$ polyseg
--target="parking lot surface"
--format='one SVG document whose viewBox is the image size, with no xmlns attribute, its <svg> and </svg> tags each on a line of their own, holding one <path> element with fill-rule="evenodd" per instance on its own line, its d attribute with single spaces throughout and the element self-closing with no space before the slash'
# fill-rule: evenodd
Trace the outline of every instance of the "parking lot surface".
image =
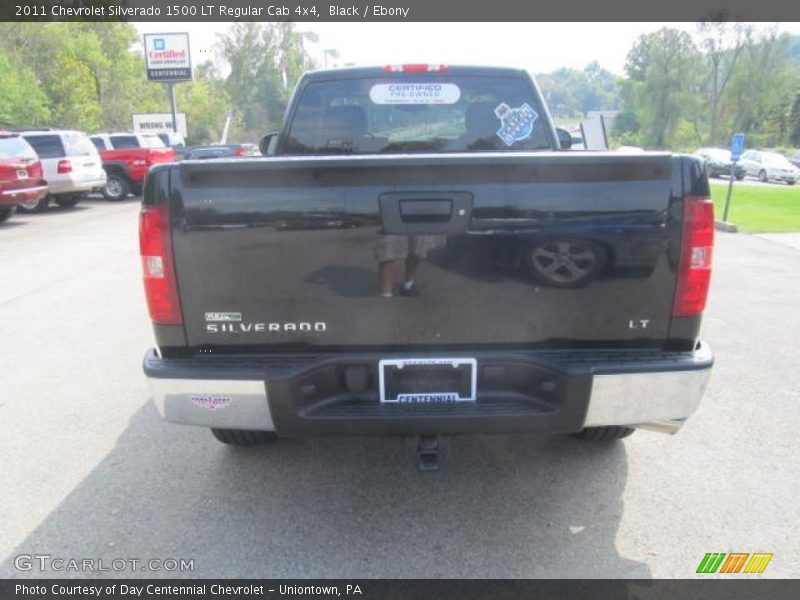
<svg viewBox="0 0 800 600">
<path fill-rule="evenodd" d="M 706 552 L 770 552 L 775 555 L 762 577 L 800 576 L 800 471 L 796 443 L 800 422 L 800 376 L 797 353 L 800 336 L 800 250 L 744 234 L 718 234 L 713 282 L 703 333 L 718 359 L 706 397 L 684 430 L 674 437 L 641 430 L 622 443 L 601 446 L 555 436 L 481 436 L 453 438 L 440 473 L 421 473 L 415 469 L 413 448 L 403 439 L 283 440 L 272 446 L 240 450 L 218 444 L 208 431 L 163 423 L 149 400 L 140 358 L 153 342 L 140 283 L 136 200 L 115 204 L 91 199 L 73 210 L 52 209 L 42 215 L 16 216 L 0 227 L 0 307 L 2 326 L 0 402 L 0 452 L 4 458 L 0 491 L 0 576 L 390 577 L 691 577 Z M 22 554 L 45 554 L 66 559 L 192 559 L 193 572 L 62 572 L 16 569 L 14 558 Z"/>
</svg>

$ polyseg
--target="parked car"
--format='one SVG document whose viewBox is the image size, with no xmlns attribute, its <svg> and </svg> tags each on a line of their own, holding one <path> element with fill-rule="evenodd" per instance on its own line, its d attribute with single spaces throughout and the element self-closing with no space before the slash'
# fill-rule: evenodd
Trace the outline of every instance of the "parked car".
<svg viewBox="0 0 800 600">
<path fill-rule="evenodd" d="M 124 199 L 129 192 L 135 195 L 141 194 L 146 174 L 153 164 L 176 161 L 176 154 L 174 149 L 166 147 L 158 135 L 137 133 L 96 133 L 89 138 L 100 153 L 103 167 L 107 174 L 107 180 L 101 191 L 107 200 L 118 201 Z"/>
<path fill-rule="evenodd" d="M 186 146 L 184 137 L 180 134 L 175 132 L 164 132 L 156 134 L 159 137 L 166 147 L 177 148 L 182 148 Z"/>
<path fill-rule="evenodd" d="M 265 136 L 259 148 L 270 160 L 186 161 L 152 168 L 140 212 L 140 244 L 146 297 L 158 349 L 147 350 L 143 365 L 158 412 L 169 421 L 207 427 L 224 443 L 246 445 L 287 437 L 372 434 L 420 436 L 420 465 L 435 460 L 436 436 L 463 433 L 571 433 L 582 439 L 606 441 L 623 438 L 639 427 L 674 434 L 698 406 L 714 362 L 709 347 L 698 339 L 710 278 L 715 224 L 705 164 L 697 157 L 657 152 L 568 152 L 572 136 L 553 127 L 538 87 L 526 71 L 507 68 L 411 65 L 314 71 L 303 75 L 292 98 L 283 129 Z M 615 273 L 624 266 L 632 272 L 617 278 Z"/>
<path fill-rule="evenodd" d="M 19 134 L 0 130 L 0 222 L 6 221 L 15 211 L 17 206 L 21 204 L 36 206 L 48 193 L 47 183 L 44 179 L 42 165 L 35 151 Z"/>
<path fill-rule="evenodd" d="M 260 154 L 256 145 L 244 143 L 246 144 L 218 144 L 187 147 L 181 152 L 182 156 L 182 160 L 200 160 L 218 158 L 256 156 Z"/>
<path fill-rule="evenodd" d="M 721 148 L 700 148 L 694 154 L 702 158 L 706 164 L 709 177 L 717 177 L 726 176 L 730 178 L 732 163 L 730 150 Z M 735 176 L 737 180 L 743 179 L 746 174 L 746 168 L 738 161 L 735 170 Z"/>
<path fill-rule="evenodd" d="M 776 181 L 781 181 L 791 185 L 795 185 L 800 178 L 800 169 L 791 163 L 784 155 L 773 152 L 762 151 L 758 150 L 748 150 L 742 155 L 740 163 L 746 170 L 748 175 L 757 177 L 761 182 Z"/>
<path fill-rule="evenodd" d="M 789 161 L 795 166 L 799 168 L 800 168 L 800 150 L 797 150 L 796 152 L 789 157 Z"/>
<path fill-rule="evenodd" d="M 39 211 L 44 210 L 52 198 L 59 206 L 68 207 L 76 205 L 91 190 L 105 185 L 106 177 L 99 154 L 84 132 L 72 130 L 44 129 L 25 131 L 21 134 L 36 152 L 42 164 L 45 178 L 48 186 L 48 195 L 36 202 L 23 203 L 19 206 L 21 210 Z"/>
</svg>

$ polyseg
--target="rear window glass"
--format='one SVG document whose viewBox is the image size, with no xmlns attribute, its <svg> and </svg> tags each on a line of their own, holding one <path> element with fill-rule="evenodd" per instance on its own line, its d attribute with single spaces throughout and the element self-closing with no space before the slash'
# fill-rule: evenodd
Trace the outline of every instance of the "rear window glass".
<svg viewBox="0 0 800 600">
<path fill-rule="evenodd" d="M 142 135 L 141 138 L 143 146 L 149 148 L 166 148 L 164 142 L 156 135 Z"/>
<path fill-rule="evenodd" d="M 88 136 L 82 133 L 67 133 L 62 136 L 63 142 L 67 156 L 81 156 L 97 154 L 97 150 L 88 137 Z"/>
<path fill-rule="evenodd" d="M 44 159 L 51 158 L 60 158 L 65 156 L 64 148 L 61 139 L 60 135 L 32 135 L 28 136 L 23 136 L 26 140 L 34 149 L 40 158 Z"/>
<path fill-rule="evenodd" d="M 500 77 L 426 75 L 417 77 L 371 78 L 312 83 L 304 90 L 291 124 L 284 150 L 287 154 L 450 152 L 543 150 L 551 149 L 541 109 L 536 101 L 530 83 L 523 79 Z"/>
<path fill-rule="evenodd" d="M 0 159 L 14 158 L 33 159 L 37 159 L 37 154 L 29 144 L 20 136 L 4 136 L 0 138 Z"/>
<path fill-rule="evenodd" d="M 105 144 L 102 138 L 96 137 L 91 137 L 90 139 L 98 151 L 102 151 L 106 150 Z"/>
<path fill-rule="evenodd" d="M 110 136 L 110 142 L 114 149 L 125 149 L 138 148 L 140 147 L 136 136 L 130 135 L 124 135 L 122 136 Z"/>
</svg>

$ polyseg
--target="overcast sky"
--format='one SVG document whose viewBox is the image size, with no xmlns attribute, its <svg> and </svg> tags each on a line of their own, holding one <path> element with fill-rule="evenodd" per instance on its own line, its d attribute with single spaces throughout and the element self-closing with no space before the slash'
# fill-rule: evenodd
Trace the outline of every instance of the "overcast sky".
<svg viewBox="0 0 800 600">
<path fill-rule="evenodd" d="M 622 74 L 627 53 L 638 36 L 668 26 L 693 32 L 696 26 L 691 23 L 373 23 L 354 22 L 350 23 L 296 23 L 297 31 L 312 31 L 319 35 L 319 43 L 306 43 L 307 50 L 322 66 L 325 49 L 337 49 L 341 55 L 337 60 L 328 58 L 329 66 L 351 63 L 363 65 L 410 63 L 484 64 L 523 68 L 535 73 L 549 72 L 560 67 L 583 68 L 594 59 L 611 72 Z M 194 65 L 213 57 L 217 34 L 226 30 L 232 23 L 134 23 L 141 33 L 189 31 Z M 800 23 L 780 23 L 780 30 L 800 34 Z"/>
</svg>

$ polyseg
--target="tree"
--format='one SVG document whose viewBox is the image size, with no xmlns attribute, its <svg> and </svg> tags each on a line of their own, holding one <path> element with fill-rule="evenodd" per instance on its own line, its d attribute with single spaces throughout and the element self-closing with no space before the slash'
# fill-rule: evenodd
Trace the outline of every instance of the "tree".
<svg viewBox="0 0 800 600">
<path fill-rule="evenodd" d="M 791 69 L 786 53 L 789 37 L 778 33 L 775 27 L 763 33 L 746 32 L 741 58 L 732 78 L 728 100 L 732 130 L 755 134 L 754 145 L 778 145 L 789 131 L 789 115 L 794 94 L 798 81 L 797 71 Z"/>
<path fill-rule="evenodd" d="M 631 83 L 625 97 L 626 103 L 624 112 L 633 115 L 638 131 L 637 137 L 640 144 L 654 148 L 667 148 L 676 144 L 680 135 L 685 136 L 685 128 L 681 128 L 697 99 L 691 94 L 700 75 L 700 55 L 690 36 L 685 32 L 668 28 L 663 28 L 657 32 L 640 36 L 628 55 L 625 69 Z M 691 141 L 682 139 L 684 144 Z"/>
<path fill-rule="evenodd" d="M 301 34 L 295 32 L 292 23 L 266 24 L 243 22 L 235 24 L 226 34 L 220 36 L 220 44 L 223 55 L 230 69 L 225 85 L 230 97 L 242 115 L 246 137 L 257 137 L 278 126 L 285 110 L 289 95 L 303 71 L 311 62 L 303 48 Z"/>
<path fill-rule="evenodd" d="M 723 98 L 733 75 L 742 51 L 746 37 L 752 31 L 752 27 L 740 23 L 732 24 L 724 22 L 700 22 L 698 26 L 699 43 L 703 53 L 703 61 L 707 77 L 702 78 L 698 91 L 706 101 L 701 103 L 701 108 L 693 120 L 696 131 L 703 129 L 701 124 L 708 123 L 707 133 L 703 135 L 703 144 L 717 144 L 728 140 L 727 132 L 722 136 L 718 130 L 723 108 Z"/>
<path fill-rule="evenodd" d="M 0 50 L 0 127 L 32 127 L 44 125 L 49 121 L 51 113 L 48 104 L 48 99 L 38 84 L 34 75 L 31 70 L 25 67 L 16 68 L 4 52 Z"/>
</svg>

